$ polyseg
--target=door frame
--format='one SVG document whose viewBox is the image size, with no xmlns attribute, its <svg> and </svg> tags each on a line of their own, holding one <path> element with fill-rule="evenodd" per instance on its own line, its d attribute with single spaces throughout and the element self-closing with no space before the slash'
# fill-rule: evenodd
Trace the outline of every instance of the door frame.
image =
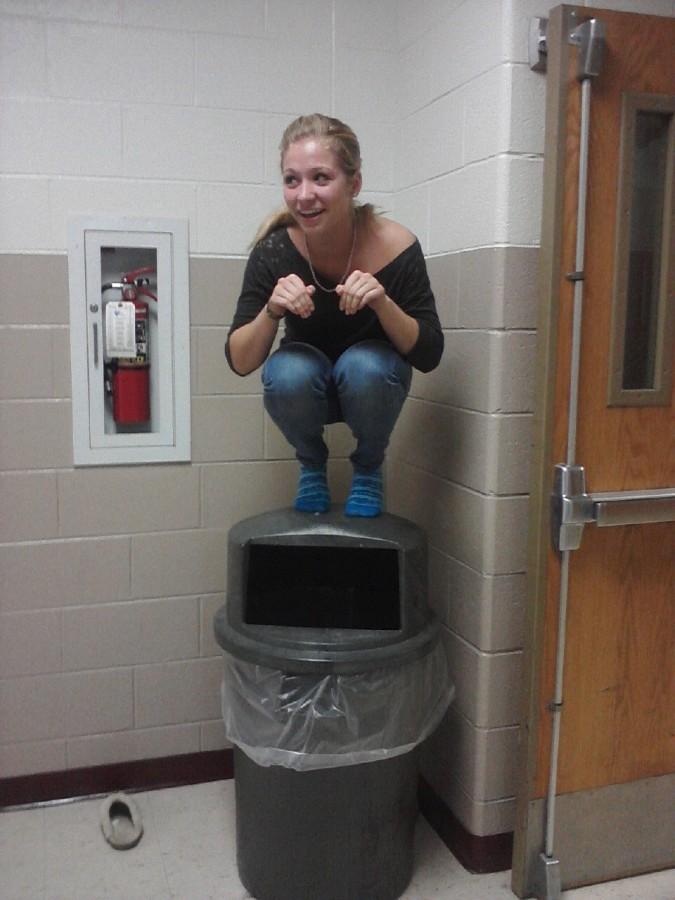
<svg viewBox="0 0 675 900">
<path fill-rule="evenodd" d="M 547 82 L 541 236 L 539 268 L 539 305 L 537 321 L 537 356 L 528 519 L 527 599 L 523 656 L 523 680 L 516 803 L 512 879 L 512 888 L 518 896 L 528 896 L 531 879 L 527 857 L 530 827 L 530 802 L 536 777 L 540 718 L 540 681 L 543 659 L 550 539 L 550 496 L 553 478 L 551 462 L 560 304 L 558 300 L 562 263 L 563 226 L 561 220 L 565 182 L 564 160 L 566 139 L 566 85 L 571 53 L 569 44 L 562 37 L 569 28 L 572 6 L 561 5 L 550 11 L 547 26 L 546 78 Z"/>
</svg>

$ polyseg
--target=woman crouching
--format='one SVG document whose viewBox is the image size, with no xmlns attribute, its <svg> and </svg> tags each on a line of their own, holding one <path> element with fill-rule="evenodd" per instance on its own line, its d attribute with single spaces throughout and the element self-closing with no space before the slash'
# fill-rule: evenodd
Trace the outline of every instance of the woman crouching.
<svg viewBox="0 0 675 900">
<path fill-rule="evenodd" d="M 324 425 L 344 420 L 355 437 L 352 486 L 345 507 L 346 516 L 379 516 L 383 505 L 382 467 L 389 439 L 410 387 L 412 367 L 426 373 L 438 365 L 443 351 L 443 338 L 420 244 L 407 228 L 374 212 L 373 206 L 355 202 L 362 185 L 360 147 L 354 131 L 335 118 L 316 114 L 295 119 L 284 133 L 280 147 L 285 208 L 262 224 L 249 258 L 238 303 L 225 348 L 229 364 L 237 374 L 246 375 L 263 365 L 264 405 L 270 416 L 296 451 L 301 473 L 294 508 L 311 513 L 327 512 L 331 504 L 326 472 L 328 449 L 323 439 Z M 270 355 L 282 319 L 286 332 L 275 352 Z"/>
</svg>

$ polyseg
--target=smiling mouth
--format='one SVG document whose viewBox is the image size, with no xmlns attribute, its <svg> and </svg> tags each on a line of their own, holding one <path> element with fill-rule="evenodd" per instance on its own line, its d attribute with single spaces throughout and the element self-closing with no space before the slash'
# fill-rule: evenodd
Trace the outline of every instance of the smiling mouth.
<svg viewBox="0 0 675 900">
<path fill-rule="evenodd" d="M 299 211 L 299 215 L 303 218 L 308 219 L 313 219 L 318 217 L 324 210 L 312 210 L 310 211 Z"/>
</svg>

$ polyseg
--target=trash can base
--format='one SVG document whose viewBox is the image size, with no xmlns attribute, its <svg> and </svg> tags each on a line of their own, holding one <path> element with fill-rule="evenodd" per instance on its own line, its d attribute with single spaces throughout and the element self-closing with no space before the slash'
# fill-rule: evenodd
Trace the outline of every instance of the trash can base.
<svg viewBox="0 0 675 900">
<path fill-rule="evenodd" d="M 234 754 L 235 766 L 237 857 L 240 880 L 256 900 L 395 900 L 406 890 L 412 876 L 414 852 L 414 832 L 417 809 L 418 756 L 416 750 L 388 759 L 359 765 L 300 772 L 278 766 L 260 767 L 235 746 Z"/>
</svg>

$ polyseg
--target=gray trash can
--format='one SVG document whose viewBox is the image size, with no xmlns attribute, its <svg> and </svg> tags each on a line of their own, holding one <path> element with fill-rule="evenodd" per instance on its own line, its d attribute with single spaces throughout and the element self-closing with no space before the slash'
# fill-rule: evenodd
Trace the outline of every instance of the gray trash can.
<svg viewBox="0 0 675 900">
<path fill-rule="evenodd" d="M 405 890 L 412 873 L 418 772 L 416 747 L 437 727 L 452 698 L 445 655 L 439 640 L 439 623 L 427 605 L 425 534 L 413 523 L 390 514 L 374 519 L 348 519 L 338 510 L 317 517 L 284 509 L 240 522 L 229 534 L 227 601 L 214 618 L 215 635 L 225 654 L 223 706 L 226 734 L 235 747 L 237 858 L 241 882 L 257 900 L 394 900 Z"/>
</svg>

